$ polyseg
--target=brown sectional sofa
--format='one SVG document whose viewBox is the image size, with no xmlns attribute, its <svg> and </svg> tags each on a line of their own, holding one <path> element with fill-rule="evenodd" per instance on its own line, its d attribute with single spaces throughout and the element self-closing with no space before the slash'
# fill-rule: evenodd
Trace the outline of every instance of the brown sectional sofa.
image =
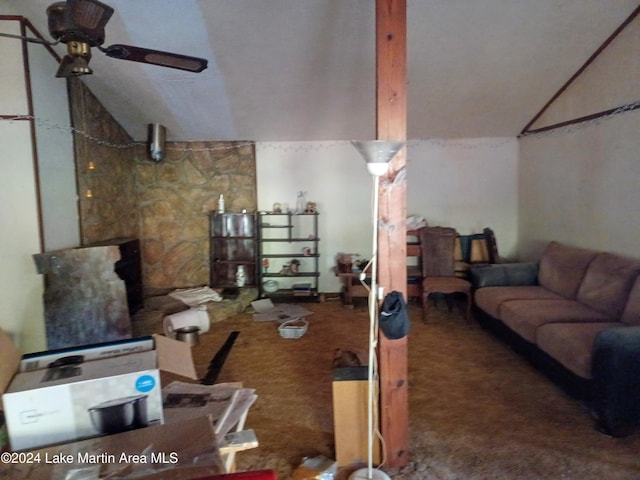
<svg viewBox="0 0 640 480">
<path fill-rule="evenodd" d="M 630 434 L 640 422 L 640 261 L 608 253 L 578 248 L 551 241 L 544 250 L 539 261 L 534 263 L 512 263 L 472 267 L 471 277 L 474 288 L 474 302 L 478 320 L 485 326 L 492 328 L 551 376 L 588 403 L 602 430 L 612 435 L 619 436 Z"/>
</svg>

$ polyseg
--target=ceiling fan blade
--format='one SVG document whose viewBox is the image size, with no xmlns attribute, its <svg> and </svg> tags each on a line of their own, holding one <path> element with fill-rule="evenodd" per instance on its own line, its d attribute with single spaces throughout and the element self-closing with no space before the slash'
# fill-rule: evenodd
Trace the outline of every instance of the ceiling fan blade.
<svg viewBox="0 0 640 480">
<path fill-rule="evenodd" d="M 205 59 L 178 54 L 126 45 L 117 44 L 104 48 L 99 48 L 108 56 L 114 58 L 178 69 L 197 73 L 202 71 L 207 68 L 208 61 Z"/>
</svg>

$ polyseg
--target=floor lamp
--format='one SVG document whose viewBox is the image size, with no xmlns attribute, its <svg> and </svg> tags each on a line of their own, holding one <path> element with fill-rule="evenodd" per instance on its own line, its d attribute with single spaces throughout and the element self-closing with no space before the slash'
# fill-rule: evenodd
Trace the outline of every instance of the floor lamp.
<svg viewBox="0 0 640 480">
<path fill-rule="evenodd" d="M 371 283 L 368 300 L 370 325 L 369 327 L 368 376 L 368 396 L 367 407 L 368 429 L 368 451 L 367 468 L 358 469 L 350 475 L 349 480 L 373 479 L 378 480 L 391 479 L 388 475 L 380 470 L 373 468 L 374 412 L 374 397 L 377 391 L 376 384 L 377 380 L 376 353 L 378 338 L 378 302 L 377 279 L 378 214 L 379 178 L 387 172 L 389 162 L 404 145 L 404 142 L 396 142 L 376 140 L 374 141 L 352 141 L 352 143 L 367 163 L 367 169 L 373 178 L 372 239 L 372 255 L 370 263 L 371 269 Z"/>
</svg>

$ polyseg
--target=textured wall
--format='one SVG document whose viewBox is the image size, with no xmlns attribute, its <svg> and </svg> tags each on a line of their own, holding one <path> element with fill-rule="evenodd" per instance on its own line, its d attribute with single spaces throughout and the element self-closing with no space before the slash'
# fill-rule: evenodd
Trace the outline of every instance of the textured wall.
<svg viewBox="0 0 640 480">
<path fill-rule="evenodd" d="M 223 193 L 227 212 L 240 212 L 244 209 L 250 212 L 256 211 L 256 175 L 254 146 L 245 143 L 223 142 L 192 142 L 187 143 L 167 143 L 167 156 L 162 162 L 156 163 L 146 158 L 140 150 L 136 168 L 136 185 L 141 224 L 140 228 L 142 243 L 144 281 L 146 290 L 195 286 L 209 284 L 209 212 L 216 209 L 218 196 Z"/>
<path fill-rule="evenodd" d="M 157 163 L 148 158 L 145 145 L 136 145 L 87 88 L 78 79 L 70 79 L 72 114 L 74 127 L 81 132 L 75 135 L 75 146 L 82 244 L 88 244 L 121 237 L 140 238 L 143 261 L 143 282 L 145 291 L 202 285 L 209 283 L 209 231 L 208 216 L 210 211 L 216 209 L 218 196 L 221 192 L 225 198 L 227 212 L 256 211 L 256 183 L 255 150 L 252 144 L 245 142 L 207 142 L 167 143 L 165 160 Z"/>
<path fill-rule="evenodd" d="M 139 217 L 134 177 L 136 153 L 138 149 L 134 146 L 132 140 L 79 79 L 69 79 L 72 122 L 78 132 L 74 136 L 79 203 L 81 241 L 83 245 L 118 237 L 139 237 Z M 129 148 L 115 148 L 127 144 Z M 93 139 L 98 139 L 109 143 L 102 143 Z"/>
</svg>

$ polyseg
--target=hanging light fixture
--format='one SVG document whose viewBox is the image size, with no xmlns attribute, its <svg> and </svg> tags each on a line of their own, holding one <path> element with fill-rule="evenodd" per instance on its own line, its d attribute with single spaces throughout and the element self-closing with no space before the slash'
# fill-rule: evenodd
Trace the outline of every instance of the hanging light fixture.
<svg viewBox="0 0 640 480">
<path fill-rule="evenodd" d="M 350 475 L 349 480 L 390 480 L 389 476 L 380 470 L 373 467 L 374 413 L 375 396 L 378 390 L 377 385 L 378 378 L 376 364 L 376 351 L 378 340 L 378 303 L 377 270 L 377 253 L 378 243 L 377 238 L 379 191 L 379 177 L 387 172 L 389 163 L 392 159 L 404 146 L 406 142 L 374 140 L 375 141 L 351 141 L 354 146 L 365 160 L 369 172 L 373 177 L 372 240 L 372 257 L 366 268 L 371 267 L 371 280 L 368 299 L 370 324 L 369 329 L 368 372 L 368 399 L 367 404 L 368 432 L 368 450 L 367 467 L 357 470 Z"/>
</svg>

